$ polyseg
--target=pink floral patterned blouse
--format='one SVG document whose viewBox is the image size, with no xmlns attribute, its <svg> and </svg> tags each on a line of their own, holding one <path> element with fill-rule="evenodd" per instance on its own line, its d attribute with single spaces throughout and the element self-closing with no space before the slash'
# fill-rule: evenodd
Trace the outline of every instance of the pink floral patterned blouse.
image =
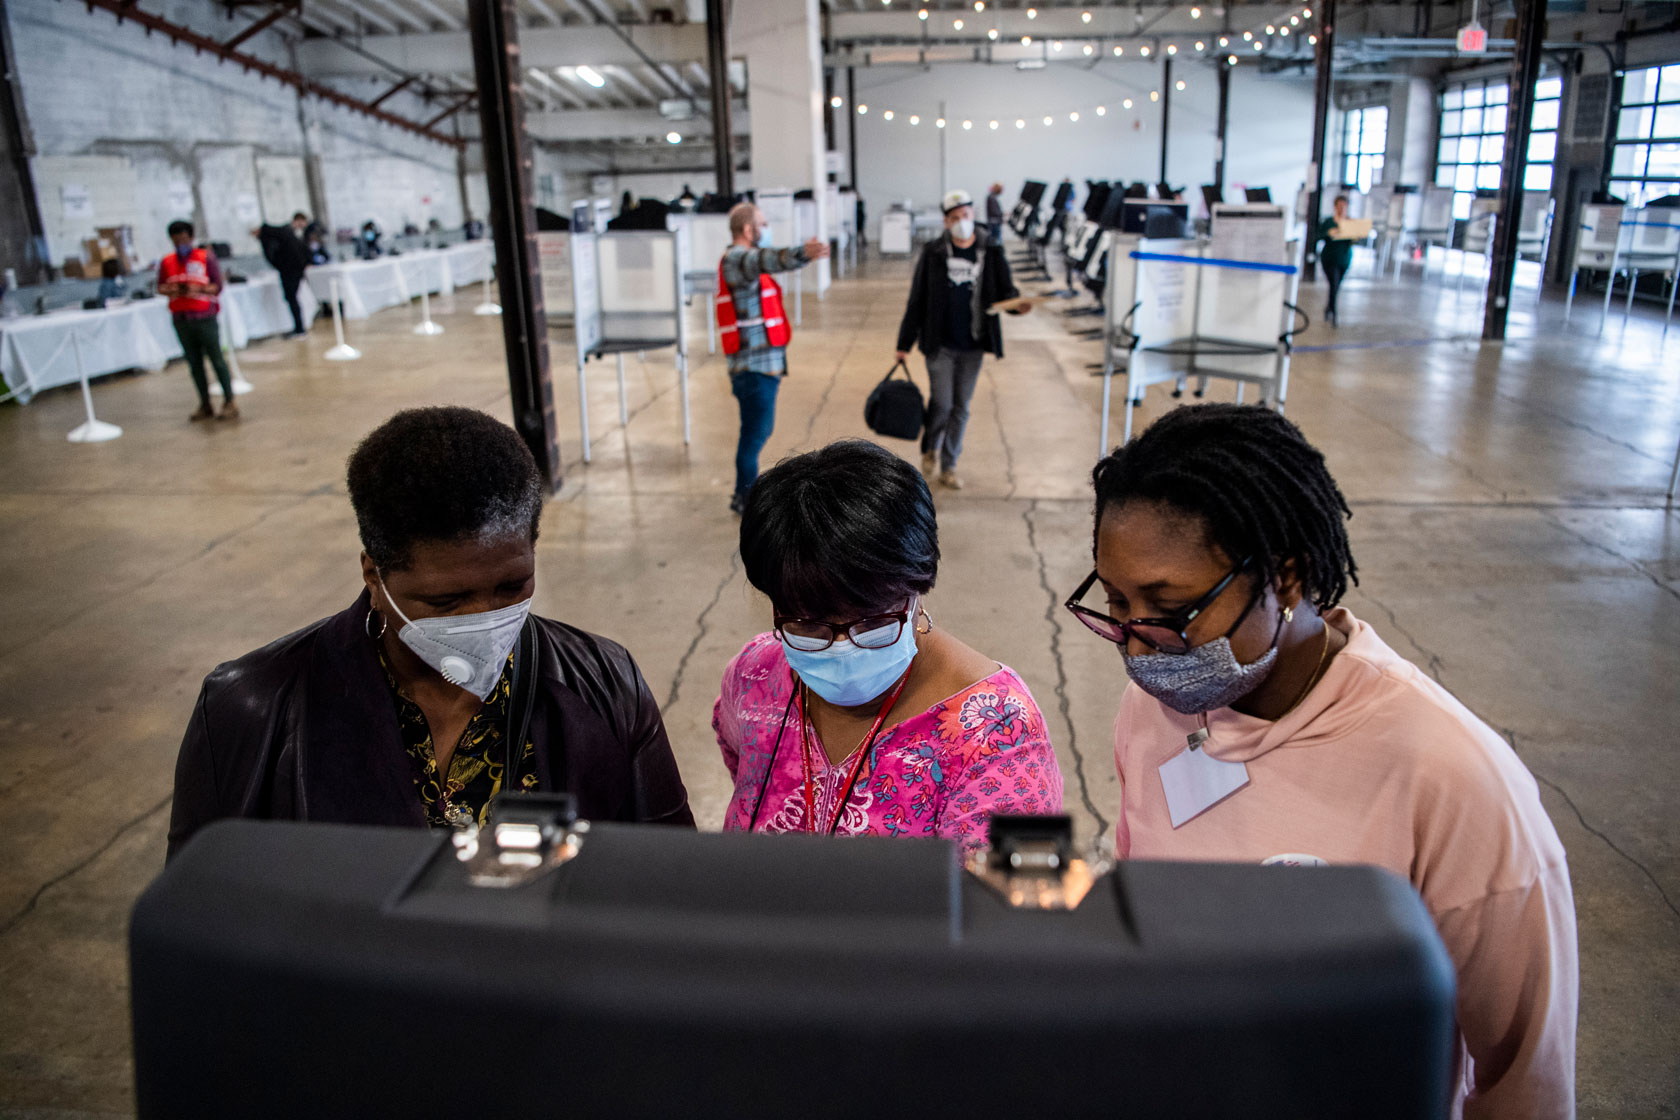
<svg viewBox="0 0 1680 1120">
<path fill-rule="evenodd" d="M 989 813 L 1053 814 L 1061 812 L 1063 781 L 1044 720 L 1028 688 L 1009 667 L 1001 667 L 989 677 L 880 733 L 833 830 L 843 835 L 937 836 L 955 840 L 966 849 L 985 845 Z M 724 760 L 736 784 L 723 824 L 725 831 L 745 831 L 757 807 L 757 832 L 808 832 L 798 704 L 793 702 L 793 677 L 779 641 L 773 633 L 755 637 L 727 667 L 712 719 Z M 854 758 L 831 764 L 812 728 L 811 748 L 818 832 L 834 819 Z"/>
</svg>

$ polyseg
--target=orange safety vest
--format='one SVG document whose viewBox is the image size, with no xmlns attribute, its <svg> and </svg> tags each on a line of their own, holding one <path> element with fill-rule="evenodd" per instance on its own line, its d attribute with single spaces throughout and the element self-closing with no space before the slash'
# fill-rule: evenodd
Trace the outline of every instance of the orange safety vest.
<svg viewBox="0 0 1680 1120">
<path fill-rule="evenodd" d="M 739 327 L 762 325 L 766 331 L 768 345 L 772 347 L 786 347 L 791 339 L 791 328 L 784 313 L 781 288 L 769 273 L 761 273 L 759 279 L 761 318 L 737 321 L 731 291 L 725 280 L 722 265 L 720 261 L 716 302 L 716 315 L 723 349 L 726 355 L 733 355 L 741 349 Z"/>
<path fill-rule="evenodd" d="M 167 283 L 183 280 L 196 284 L 210 284 L 208 251 L 200 246 L 190 252 L 184 262 L 173 249 L 163 257 L 160 267 L 163 281 Z M 171 298 L 167 308 L 173 314 L 205 315 L 216 314 L 220 304 L 215 296 L 202 293 L 195 293 Z"/>
</svg>

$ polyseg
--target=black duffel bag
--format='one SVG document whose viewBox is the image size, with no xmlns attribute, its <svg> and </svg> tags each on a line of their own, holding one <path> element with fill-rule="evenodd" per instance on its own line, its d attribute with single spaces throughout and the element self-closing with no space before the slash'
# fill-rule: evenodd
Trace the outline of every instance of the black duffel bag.
<svg viewBox="0 0 1680 1120">
<path fill-rule="evenodd" d="M 881 435 L 903 439 L 917 439 L 921 434 L 925 411 L 924 399 L 904 362 L 899 361 L 878 384 L 869 395 L 864 412 L 865 422 L 871 430 Z M 903 380 L 896 379 L 894 374 L 903 369 L 905 376 Z"/>
</svg>

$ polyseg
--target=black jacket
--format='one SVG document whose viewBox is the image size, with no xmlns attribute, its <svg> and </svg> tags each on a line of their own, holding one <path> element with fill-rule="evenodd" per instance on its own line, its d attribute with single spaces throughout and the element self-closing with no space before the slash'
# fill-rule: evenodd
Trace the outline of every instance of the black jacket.
<svg viewBox="0 0 1680 1120">
<path fill-rule="evenodd" d="M 947 282 L 947 259 L 954 245 L 947 233 L 923 247 L 916 263 L 909 298 L 899 331 L 896 349 L 907 352 L 916 343 L 926 356 L 934 356 L 945 343 Z M 1000 244 L 991 241 L 986 231 L 977 227 L 975 236 L 979 251 L 980 274 L 975 285 L 973 321 L 981 323 L 980 348 L 1000 357 L 1004 354 L 999 316 L 985 313 L 984 309 L 1000 301 L 1017 297 L 1019 293 L 1013 284 L 1007 259 Z"/>
<path fill-rule="evenodd" d="M 263 225 L 259 232 L 259 240 L 264 258 L 283 276 L 303 276 L 310 262 L 309 248 L 304 238 L 298 236 L 291 226 L 287 225 Z"/>
<path fill-rule="evenodd" d="M 425 817 L 384 671 L 364 627 L 370 601 L 366 590 L 351 607 L 215 669 L 205 679 L 178 756 L 169 840 L 171 858 L 202 825 L 232 817 L 425 827 Z M 628 651 L 612 641 L 533 615 L 539 671 L 529 732 L 540 791 L 571 791 L 585 820 L 694 824 L 656 702 Z"/>
</svg>

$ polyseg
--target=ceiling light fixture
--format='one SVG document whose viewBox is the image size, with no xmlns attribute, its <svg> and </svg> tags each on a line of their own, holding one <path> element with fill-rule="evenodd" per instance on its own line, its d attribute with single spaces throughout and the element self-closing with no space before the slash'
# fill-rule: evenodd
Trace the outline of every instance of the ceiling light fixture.
<svg viewBox="0 0 1680 1120">
<path fill-rule="evenodd" d="M 681 134 L 675 131 L 671 131 L 666 134 L 665 140 L 672 145 L 677 145 L 681 143 L 682 139 Z"/>
<path fill-rule="evenodd" d="M 606 81 L 604 77 L 588 65 L 581 65 L 576 68 L 575 73 L 577 77 L 591 86 L 598 89 L 604 87 Z"/>
</svg>

